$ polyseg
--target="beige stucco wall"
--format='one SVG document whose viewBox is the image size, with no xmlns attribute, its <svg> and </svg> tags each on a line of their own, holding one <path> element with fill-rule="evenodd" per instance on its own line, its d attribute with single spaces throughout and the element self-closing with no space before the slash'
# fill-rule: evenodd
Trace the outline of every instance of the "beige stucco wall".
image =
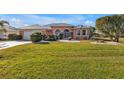
<svg viewBox="0 0 124 93">
<path fill-rule="evenodd" d="M 88 39 L 89 37 L 90 32 L 88 28 L 79 28 L 77 29 L 76 30 L 76 39 Z M 85 36 L 84 34 L 83 36 L 83 30 L 87 31 L 86 32 Z M 80 31 L 80 35 L 77 35 L 78 29 Z"/>
<path fill-rule="evenodd" d="M 75 28 L 74 28 L 70 26 L 53 26 L 55 27 L 51 27 L 51 28 L 53 32 L 54 35 L 55 33 L 55 31 L 60 30 L 62 32 L 67 29 L 68 30 L 72 33 L 73 33 L 73 37 L 75 40 L 76 37 L 75 36 L 76 32 L 75 34 Z"/>
<path fill-rule="evenodd" d="M 66 29 L 68 29 L 71 33 L 73 30 L 73 28 L 68 26 L 53 26 L 55 27 L 51 27 L 54 34 L 55 34 L 56 29 L 57 30 L 60 30 L 62 32 Z"/>
</svg>

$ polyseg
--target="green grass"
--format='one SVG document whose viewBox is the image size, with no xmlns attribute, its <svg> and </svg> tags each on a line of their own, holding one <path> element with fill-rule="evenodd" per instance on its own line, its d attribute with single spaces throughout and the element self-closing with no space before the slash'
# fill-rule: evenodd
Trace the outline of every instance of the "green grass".
<svg viewBox="0 0 124 93">
<path fill-rule="evenodd" d="M 124 78 L 124 46 L 120 45 L 119 46 L 107 45 L 97 45 L 89 44 L 89 41 L 83 41 L 80 43 L 63 43 L 53 42 L 49 44 L 28 44 L 14 47 L 2 50 L 0 50 L 0 78 L 43 78 L 48 79 L 46 78 L 55 79 L 69 79 L 67 78 L 74 79 L 84 79 L 82 78 L 88 79 L 101 78 L 99 79 L 106 78 Z"/>
</svg>

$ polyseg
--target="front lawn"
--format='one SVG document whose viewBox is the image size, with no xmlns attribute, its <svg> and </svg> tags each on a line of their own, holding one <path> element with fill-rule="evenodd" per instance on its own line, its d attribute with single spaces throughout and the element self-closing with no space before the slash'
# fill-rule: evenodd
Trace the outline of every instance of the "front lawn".
<svg viewBox="0 0 124 93">
<path fill-rule="evenodd" d="M 14 47 L 2 50 L 0 50 L 0 78 L 43 78 L 48 79 L 46 78 L 55 79 L 62 79 L 60 78 L 69 79 L 67 78 L 76 79 L 83 78 L 87 79 L 91 78 L 124 78 L 124 46 L 122 45 L 117 46 L 109 45 L 97 45 L 89 44 L 88 41 L 83 41 L 80 43 L 65 43 L 53 42 L 49 44 L 28 44 Z"/>
</svg>

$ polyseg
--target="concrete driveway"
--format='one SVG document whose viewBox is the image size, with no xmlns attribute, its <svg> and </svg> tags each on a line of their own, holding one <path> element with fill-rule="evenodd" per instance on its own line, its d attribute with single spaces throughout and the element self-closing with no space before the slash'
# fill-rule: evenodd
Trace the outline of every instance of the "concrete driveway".
<svg viewBox="0 0 124 93">
<path fill-rule="evenodd" d="M 15 46 L 25 44 L 31 43 L 31 41 L 2 41 L 4 42 L 0 42 L 0 50 L 3 49 L 9 48 Z"/>
</svg>

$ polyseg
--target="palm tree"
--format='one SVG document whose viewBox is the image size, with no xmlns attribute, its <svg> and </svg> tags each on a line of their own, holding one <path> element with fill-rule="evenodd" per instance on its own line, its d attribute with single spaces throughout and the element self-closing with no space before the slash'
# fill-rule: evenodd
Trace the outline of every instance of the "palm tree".
<svg viewBox="0 0 124 93">
<path fill-rule="evenodd" d="M 9 25 L 10 24 L 6 21 L 2 20 L 0 20 L 0 33 L 2 33 L 3 34 L 4 32 L 6 37 L 6 29 L 4 28 L 5 24 Z"/>
</svg>

